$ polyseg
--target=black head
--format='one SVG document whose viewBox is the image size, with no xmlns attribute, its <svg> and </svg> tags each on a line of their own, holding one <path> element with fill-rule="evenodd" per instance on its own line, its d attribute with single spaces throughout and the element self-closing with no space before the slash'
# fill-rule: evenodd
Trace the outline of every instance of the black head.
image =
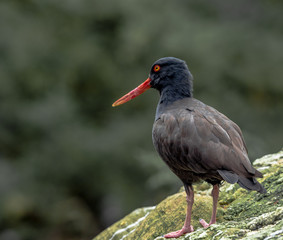
<svg viewBox="0 0 283 240">
<path fill-rule="evenodd" d="M 159 104 L 167 104 L 186 97 L 192 97 L 192 89 L 193 85 L 192 82 L 193 78 L 185 62 L 182 60 L 172 57 L 166 57 L 158 60 L 154 63 L 151 69 L 150 74 L 148 79 L 137 87 L 119 99 L 112 104 L 113 107 L 117 106 L 129 101 L 134 98 L 146 91 L 147 89 L 154 88 L 160 92 L 161 96 Z"/>
<path fill-rule="evenodd" d="M 166 57 L 158 60 L 152 65 L 149 77 L 151 80 L 151 87 L 157 89 L 161 94 L 165 91 L 172 91 L 176 94 L 180 94 L 184 97 L 192 97 L 192 92 L 193 86 L 192 82 L 193 78 L 185 62 L 185 61 L 172 57 Z"/>
</svg>

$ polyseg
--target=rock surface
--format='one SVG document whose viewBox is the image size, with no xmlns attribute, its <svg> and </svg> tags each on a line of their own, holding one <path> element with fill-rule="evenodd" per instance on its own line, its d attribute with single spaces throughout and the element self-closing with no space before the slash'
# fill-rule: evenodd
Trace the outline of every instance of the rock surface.
<svg viewBox="0 0 283 240">
<path fill-rule="evenodd" d="M 253 165 L 264 174 L 264 178 L 259 180 L 267 190 L 267 194 L 260 194 L 256 192 L 249 192 L 241 188 L 237 185 L 223 184 L 220 195 L 217 218 L 217 224 L 213 225 L 206 229 L 202 228 L 198 221 L 200 217 L 209 222 L 212 207 L 212 200 L 210 196 L 211 186 L 205 183 L 195 185 L 195 200 L 193 208 L 193 216 L 192 221 L 195 231 L 178 238 L 179 240 L 210 239 L 218 240 L 239 239 L 244 239 L 248 240 L 257 239 L 263 239 L 267 240 L 276 239 L 283 239 L 283 151 L 278 153 L 267 155 L 254 161 Z M 185 194 L 182 188 L 180 192 L 168 197 L 155 207 L 149 207 L 137 209 L 98 235 L 92 240 L 131 240 L 135 239 L 148 240 L 160 240 L 165 239 L 161 235 L 180 229 L 184 222 L 186 206 Z"/>
</svg>

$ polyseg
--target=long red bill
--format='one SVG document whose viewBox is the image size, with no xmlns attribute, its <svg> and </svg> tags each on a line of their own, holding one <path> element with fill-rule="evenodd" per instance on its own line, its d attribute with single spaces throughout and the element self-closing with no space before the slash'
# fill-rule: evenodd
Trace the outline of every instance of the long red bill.
<svg viewBox="0 0 283 240">
<path fill-rule="evenodd" d="M 138 96 L 147 90 L 151 87 L 150 83 L 151 79 L 149 77 L 147 80 L 131 91 L 116 101 L 112 104 L 112 107 L 116 107 L 117 106 L 125 103 L 129 101 Z"/>
</svg>

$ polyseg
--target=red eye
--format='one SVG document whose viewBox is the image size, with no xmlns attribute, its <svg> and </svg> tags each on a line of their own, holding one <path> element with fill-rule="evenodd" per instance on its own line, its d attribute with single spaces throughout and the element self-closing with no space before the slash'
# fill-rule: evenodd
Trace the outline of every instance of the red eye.
<svg viewBox="0 0 283 240">
<path fill-rule="evenodd" d="M 153 72 L 158 72 L 161 68 L 159 65 L 155 65 L 153 69 L 155 71 Z"/>
</svg>

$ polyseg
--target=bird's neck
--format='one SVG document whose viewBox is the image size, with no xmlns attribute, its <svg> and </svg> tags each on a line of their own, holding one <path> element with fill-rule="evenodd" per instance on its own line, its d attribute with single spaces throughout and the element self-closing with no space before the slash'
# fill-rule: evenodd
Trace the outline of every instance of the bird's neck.
<svg viewBox="0 0 283 240">
<path fill-rule="evenodd" d="M 176 101 L 179 100 L 186 98 L 191 98 L 192 96 L 192 92 L 187 84 L 184 84 L 184 86 L 179 85 L 177 86 L 167 86 L 160 91 L 160 99 L 157 107 L 156 112 L 155 120 L 159 118 L 159 117 L 165 110 L 168 105 L 170 105 Z"/>
<path fill-rule="evenodd" d="M 160 100 L 159 104 L 163 104 L 167 105 L 181 99 L 191 97 L 193 96 L 192 92 L 193 86 L 193 78 L 189 71 L 188 70 L 186 71 L 179 71 L 177 75 L 177 73 L 173 73 L 167 76 L 162 82 L 166 83 L 158 89 L 160 93 Z"/>
<path fill-rule="evenodd" d="M 160 99 L 159 104 L 163 104 L 167 105 L 172 103 L 178 100 L 185 98 L 192 97 L 192 93 L 189 87 L 185 83 L 182 87 L 182 84 L 181 84 L 177 86 L 173 86 L 169 85 L 160 91 Z"/>
</svg>

